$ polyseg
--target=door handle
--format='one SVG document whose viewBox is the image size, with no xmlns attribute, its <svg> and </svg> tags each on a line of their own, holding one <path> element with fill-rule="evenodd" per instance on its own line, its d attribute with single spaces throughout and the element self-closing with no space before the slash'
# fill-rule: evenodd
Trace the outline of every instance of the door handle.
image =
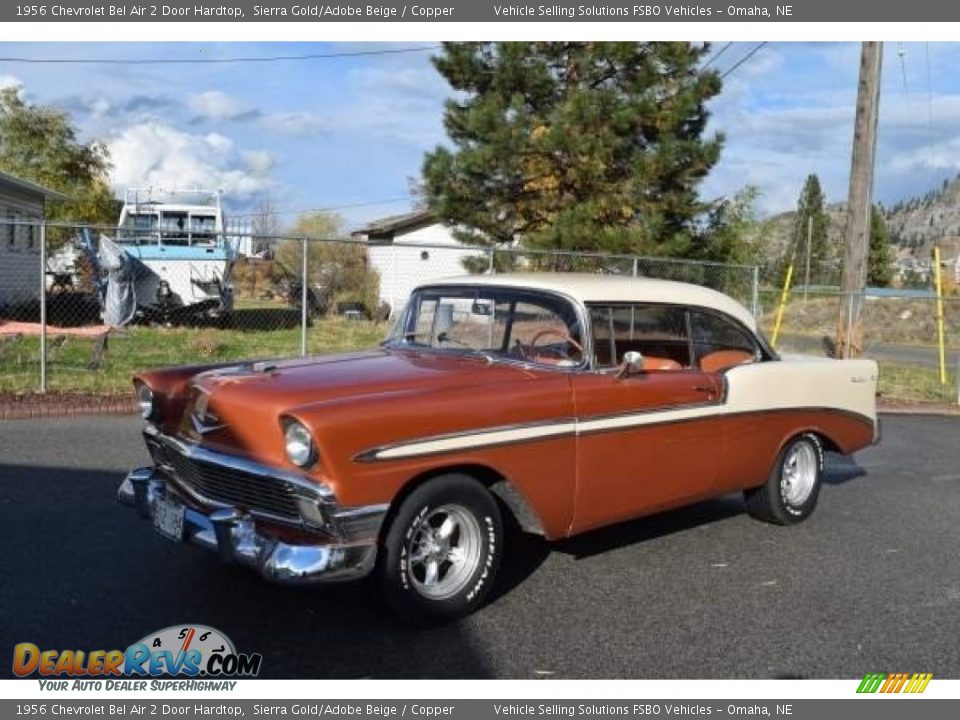
<svg viewBox="0 0 960 720">
<path fill-rule="evenodd" d="M 691 389 L 697 392 L 702 392 L 712 394 L 716 393 L 716 388 L 711 385 L 694 385 Z"/>
</svg>

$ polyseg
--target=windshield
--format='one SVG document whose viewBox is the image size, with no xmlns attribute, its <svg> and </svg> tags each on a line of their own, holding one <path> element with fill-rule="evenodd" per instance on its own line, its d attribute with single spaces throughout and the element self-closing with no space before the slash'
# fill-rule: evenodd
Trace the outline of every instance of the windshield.
<svg viewBox="0 0 960 720">
<path fill-rule="evenodd" d="M 566 300 L 546 294 L 512 289 L 443 287 L 422 289 L 414 293 L 405 311 L 391 330 L 385 344 L 456 352 L 481 353 L 493 359 L 509 359 L 557 366 L 572 367 L 581 365 L 584 359 L 579 319 L 573 305 Z"/>
</svg>

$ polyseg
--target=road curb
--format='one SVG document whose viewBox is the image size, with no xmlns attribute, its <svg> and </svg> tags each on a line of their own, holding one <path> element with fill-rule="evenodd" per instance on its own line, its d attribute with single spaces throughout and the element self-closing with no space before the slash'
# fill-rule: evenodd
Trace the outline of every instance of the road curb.
<svg viewBox="0 0 960 720">
<path fill-rule="evenodd" d="M 130 394 L 104 396 L 50 395 L 40 395 L 36 394 L 7 398 L 0 398 L 0 420 L 7 420 L 113 414 L 136 414 L 139 410 L 135 396 Z"/>
<path fill-rule="evenodd" d="M 45 395 L 33 394 L 4 398 L 0 397 L 0 420 L 9 420 L 54 417 L 67 417 L 89 415 L 120 414 L 137 414 L 139 410 L 135 396 L 131 394 L 101 396 L 95 395 Z M 880 404 L 877 409 L 879 414 L 896 415 L 922 415 L 946 417 L 960 417 L 960 406 L 888 405 Z"/>
<path fill-rule="evenodd" d="M 947 407 L 933 407 L 929 408 L 925 407 L 881 407 L 878 407 L 878 414 L 895 415 L 926 416 L 947 417 L 956 417 L 960 418 L 960 406 L 955 409 Z"/>
</svg>

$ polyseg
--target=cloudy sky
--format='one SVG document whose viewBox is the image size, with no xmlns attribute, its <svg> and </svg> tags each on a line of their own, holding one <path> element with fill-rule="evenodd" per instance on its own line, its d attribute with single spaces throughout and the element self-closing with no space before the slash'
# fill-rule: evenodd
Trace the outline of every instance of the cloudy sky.
<svg viewBox="0 0 960 720">
<path fill-rule="evenodd" d="M 350 226 L 409 209 L 407 178 L 418 174 L 424 153 L 443 140 L 442 105 L 450 90 L 429 63 L 430 51 L 288 61 L 163 64 L 142 61 L 321 55 L 426 47 L 422 44 L 294 43 L 0 43 L 0 85 L 19 85 L 29 101 L 58 106 L 70 112 L 84 139 L 98 138 L 110 147 L 113 162 L 112 181 L 118 191 L 135 186 L 223 188 L 235 215 L 250 210 L 268 191 L 284 222 L 292 221 L 297 210 L 338 207 Z M 845 199 L 859 58 L 859 44 L 771 43 L 761 48 L 725 79 L 723 93 L 711 103 L 711 130 L 724 132 L 728 139 L 721 159 L 702 189 L 707 198 L 732 194 L 749 182 L 761 190 L 761 210 L 770 213 L 793 208 L 805 175 L 818 172 L 831 202 Z M 877 168 L 877 198 L 885 203 L 925 191 L 960 172 L 960 78 L 954 70 L 960 60 L 960 44 L 886 43 Z M 713 67 L 726 73 L 758 43 L 714 43 Z M 55 64 L 15 62 L 16 58 L 62 60 Z M 85 59 L 111 63 L 79 63 Z"/>
</svg>

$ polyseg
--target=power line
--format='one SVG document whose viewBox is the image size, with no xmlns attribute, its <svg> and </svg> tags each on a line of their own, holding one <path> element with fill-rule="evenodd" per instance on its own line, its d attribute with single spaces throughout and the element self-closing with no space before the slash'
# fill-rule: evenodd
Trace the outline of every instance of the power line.
<svg viewBox="0 0 960 720">
<path fill-rule="evenodd" d="M 768 44 L 768 41 L 764 41 L 759 43 L 753 48 L 731 67 L 721 74 L 720 79 L 725 79 L 745 63 L 751 59 L 758 51 Z"/>
<path fill-rule="evenodd" d="M 714 62 L 718 59 L 733 45 L 732 41 L 726 43 L 726 45 L 714 54 L 705 62 L 701 68 L 702 70 L 707 68 Z"/>
<path fill-rule="evenodd" d="M 900 62 L 902 83 L 903 87 L 904 101 L 907 117 L 907 124 L 912 125 L 912 116 L 909 89 L 908 86 L 906 66 L 906 52 L 904 48 L 904 44 L 900 41 L 898 48 L 898 55 Z"/>
<path fill-rule="evenodd" d="M 67 58 L 46 58 L 0 57 L 0 62 L 9 63 L 42 64 L 94 64 L 117 65 L 207 64 L 256 63 L 294 61 L 308 61 L 340 58 L 391 55 L 426 52 L 440 49 L 441 45 L 431 46 L 347 52 L 249 57 L 205 58 L 147 58 L 143 59 Z"/>
<path fill-rule="evenodd" d="M 283 210 L 259 212 L 235 213 L 231 213 L 230 217 L 237 218 L 255 217 L 318 213 L 372 206 L 392 204 L 403 201 L 409 201 L 413 199 L 408 195 L 404 195 L 391 198 L 330 206 L 298 209 L 292 210 Z"/>
<path fill-rule="evenodd" d="M 934 172 L 936 167 L 936 149 L 933 116 L 933 89 L 932 74 L 930 56 L 930 43 L 926 41 L 925 46 L 927 81 L 928 107 L 928 130 L 930 146 L 930 154 L 931 172 Z"/>
</svg>

